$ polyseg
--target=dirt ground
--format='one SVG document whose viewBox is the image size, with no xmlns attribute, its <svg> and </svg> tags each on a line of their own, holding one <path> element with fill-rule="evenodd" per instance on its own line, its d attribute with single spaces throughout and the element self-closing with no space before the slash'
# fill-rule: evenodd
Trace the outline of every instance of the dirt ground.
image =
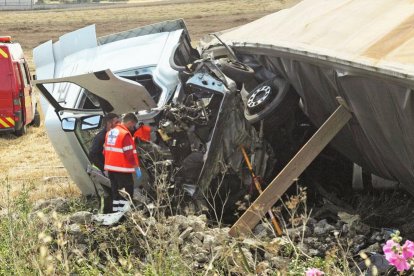
<svg viewBox="0 0 414 276">
<path fill-rule="evenodd" d="M 183 18 L 195 43 L 204 35 L 209 33 L 227 29 L 252 21 L 265 15 L 293 5 L 301 0 L 239 0 L 235 1 L 221 0 L 212 1 L 188 0 L 170 0 L 165 1 L 147 1 L 139 3 L 108 5 L 98 5 L 94 8 L 26 11 L 0 11 L 1 23 L 0 35 L 11 35 L 14 40 L 20 42 L 23 47 L 33 73 L 35 73 L 32 58 L 32 49 L 38 45 L 51 39 L 55 41 L 60 35 L 91 24 L 96 24 L 97 34 L 101 36 L 161 21 Z M 0 134 L 0 206 L 4 204 L 9 196 L 14 196 L 20 193 L 23 187 L 30 190 L 31 199 L 48 198 L 63 196 L 79 195 L 79 191 L 76 186 L 69 178 L 57 155 L 54 151 L 48 139 L 43 125 L 39 128 L 29 128 L 27 135 L 18 138 L 11 134 Z"/>
</svg>

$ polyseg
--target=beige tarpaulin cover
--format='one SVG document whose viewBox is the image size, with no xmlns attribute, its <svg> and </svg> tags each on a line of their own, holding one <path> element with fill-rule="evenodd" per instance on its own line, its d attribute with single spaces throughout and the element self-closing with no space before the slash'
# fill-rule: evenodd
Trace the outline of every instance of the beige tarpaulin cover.
<svg viewBox="0 0 414 276">
<path fill-rule="evenodd" d="M 305 0 L 293 7 L 264 17 L 258 20 L 234 29 L 222 35 L 221 38 L 228 42 L 242 42 L 256 44 L 258 43 L 294 49 L 332 58 L 386 69 L 411 75 L 414 79 L 414 1 L 408 0 Z"/>
<path fill-rule="evenodd" d="M 335 109 L 338 105 L 337 96 L 342 97 L 350 107 L 353 113 L 353 119 L 333 141 L 333 145 L 350 159 L 375 174 L 391 180 L 397 180 L 414 195 L 414 5 L 414 1 L 402 0 L 306 0 L 289 9 L 283 10 L 242 26 L 222 32 L 219 37 L 233 47 L 240 60 L 254 68 L 258 82 L 277 76 L 285 78 L 302 98 L 305 113 L 316 126 L 320 126 Z M 208 44 L 213 50 L 218 42 L 212 41 Z"/>
</svg>

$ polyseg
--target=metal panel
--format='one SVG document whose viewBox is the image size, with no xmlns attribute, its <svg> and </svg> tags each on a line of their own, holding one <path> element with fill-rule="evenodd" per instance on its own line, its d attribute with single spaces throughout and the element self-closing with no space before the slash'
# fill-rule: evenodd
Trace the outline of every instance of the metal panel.
<svg viewBox="0 0 414 276">
<path fill-rule="evenodd" d="M 178 30 L 184 30 L 188 37 L 188 32 L 185 24 L 183 20 L 179 19 L 180 20 L 167 21 L 154 24 L 138 28 L 105 36 L 99 38 L 98 40 L 101 45 L 117 41 L 140 36 L 164 32 L 172 32 Z"/>
<path fill-rule="evenodd" d="M 69 56 L 74 53 L 85 49 L 98 47 L 97 46 L 96 33 L 95 29 L 95 25 L 90 25 L 72 32 L 62 35 L 59 40 L 62 53 L 63 57 Z"/>
<path fill-rule="evenodd" d="M 35 84 L 44 83 L 42 84 L 51 83 L 63 83 L 67 82 L 76 84 L 86 89 L 92 93 L 104 99 L 110 103 L 114 110 L 107 110 L 107 112 L 114 112 L 118 114 L 121 114 L 134 111 L 148 110 L 157 106 L 156 104 L 146 89 L 141 85 L 133 81 L 115 76 L 109 69 L 108 70 L 81 75 L 48 80 L 36 81 Z M 63 105 L 60 110 L 66 110 Z"/>
</svg>

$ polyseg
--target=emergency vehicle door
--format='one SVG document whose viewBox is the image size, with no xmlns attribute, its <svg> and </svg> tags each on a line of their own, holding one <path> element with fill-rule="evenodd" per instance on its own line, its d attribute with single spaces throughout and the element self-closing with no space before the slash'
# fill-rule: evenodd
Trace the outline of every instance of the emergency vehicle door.
<svg viewBox="0 0 414 276">
<path fill-rule="evenodd" d="M 13 115 L 13 104 L 12 87 L 12 83 L 10 63 L 7 53 L 0 48 L 0 128 L 9 128 L 10 126 L 14 126 Z"/>
<path fill-rule="evenodd" d="M 21 79 L 20 83 L 21 83 L 20 95 L 22 111 L 23 111 L 23 116 L 24 120 L 23 124 L 27 124 L 27 123 L 32 121 L 34 116 L 34 109 L 32 99 L 32 93 L 33 89 L 31 83 L 30 75 L 28 72 L 28 68 L 26 63 L 25 60 L 19 60 L 21 61 L 17 64 L 19 72 Z"/>
</svg>

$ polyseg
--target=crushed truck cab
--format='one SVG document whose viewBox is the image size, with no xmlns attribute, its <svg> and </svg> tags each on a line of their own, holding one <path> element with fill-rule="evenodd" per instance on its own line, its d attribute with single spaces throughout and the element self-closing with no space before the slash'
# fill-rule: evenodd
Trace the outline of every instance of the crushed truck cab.
<svg viewBox="0 0 414 276">
<path fill-rule="evenodd" d="M 370 2 L 370 9 L 365 8 L 363 1 L 344 1 L 304 0 L 294 7 L 267 16 L 236 28 L 221 32 L 219 36 L 208 36 L 198 45 L 198 52 L 193 48 L 183 20 L 164 22 L 98 38 L 93 25 L 61 36 L 56 43 L 49 41 L 33 49 L 38 79 L 36 84 L 46 100 L 42 104 L 47 108 L 45 125 L 50 139 L 71 176 L 85 194 L 94 192 L 94 186 L 86 170 L 89 163 L 87 151 L 94 134 L 91 128 L 101 115 L 110 112 L 120 113 L 134 112 L 140 121 L 152 127 L 154 138 L 140 156 L 144 168 L 148 171 L 150 188 L 156 186 L 162 171 L 169 186 L 196 200 L 207 198 L 211 195 L 221 194 L 229 207 L 249 192 L 252 181 L 240 148 L 245 149 L 256 174 L 268 183 L 289 164 L 314 133 L 324 125 L 340 104 L 348 109 L 353 118 L 344 113 L 348 122 L 329 144 L 330 148 L 318 160 L 324 165 L 320 171 L 315 168 L 315 176 L 323 178 L 328 168 L 343 181 L 344 188 L 374 187 L 380 182 L 404 189 L 414 195 L 414 127 L 413 97 L 414 93 L 413 34 L 404 27 L 414 14 L 414 4 L 407 0 L 395 4 L 389 0 L 381 0 L 379 4 Z M 299 177 L 287 175 L 286 183 Z M 314 7 L 317 3 L 320 8 L 316 14 Z M 396 16 L 407 10 L 405 17 Z"/>
<path fill-rule="evenodd" d="M 0 36 L 0 132 L 13 132 L 18 136 L 24 135 L 27 125 L 31 124 L 39 126 L 40 122 L 40 118 L 36 108 L 36 102 L 34 96 L 28 65 L 24 57 L 23 51 L 20 44 L 12 42 L 10 36 Z"/>
</svg>

